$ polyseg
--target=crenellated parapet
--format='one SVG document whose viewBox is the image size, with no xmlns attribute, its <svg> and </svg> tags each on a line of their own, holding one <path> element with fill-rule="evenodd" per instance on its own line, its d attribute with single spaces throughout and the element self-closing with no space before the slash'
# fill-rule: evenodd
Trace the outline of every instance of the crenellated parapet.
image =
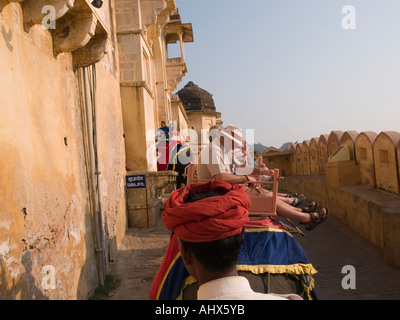
<svg viewBox="0 0 400 320">
<path fill-rule="evenodd" d="M 385 131 L 378 134 L 371 131 L 367 131 L 359 133 L 355 131 L 348 131 L 344 132 L 337 130 L 299 143 L 293 144 L 283 151 L 279 152 L 272 152 L 268 149 L 263 152 L 263 161 L 269 167 L 276 167 L 287 176 L 293 175 L 306 176 L 325 175 L 328 185 L 337 190 L 344 186 L 361 185 L 400 195 L 400 133 L 395 131 Z"/>
<path fill-rule="evenodd" d="M 21 2 L 24 27 L 27 33 L 33 25 L 42 24 L 52 35 L 54 56 L 67 52 L 72 53 L 74 68 L 87 66 L 100 61 L 109 50 L 110 42 L 110 34 L 105 25 L 99 16 L 96 8 L 92 6 L 90 0 L 31 0 L 15 1 L 7 0 L 10 2 Z"/>
<path fill-rule="evenodd" d="M 400 219 L 400 132 L 392 131 L 383 131 L 379 133 L 371 131 L 364 131 L 359 133 L 355 131 L 333 131 L 328 134 L 322 134 L 318 137 L 291 145 L 283 151 L 274 151 L 269 148 L 263 152 L 263 161 L 269 168 L 278 168 L 286 178 L 281 180 L 279 185 L 282 190 L 293 193 L 302 193 L 322 206 L 330 209 L 331 213 L 373 244 L 381 249 L 386 263 L 396 267 L 400 269 L 400 235 L 399 231 Z M 310 163 L 310 172 L 306 170 Z M 319 164 L 319 170 L 315 167 Z"/>
</svg>

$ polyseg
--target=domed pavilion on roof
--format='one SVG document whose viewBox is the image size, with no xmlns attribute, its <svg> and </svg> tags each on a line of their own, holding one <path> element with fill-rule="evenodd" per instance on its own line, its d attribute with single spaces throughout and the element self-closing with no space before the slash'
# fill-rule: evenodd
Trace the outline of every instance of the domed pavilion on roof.
<svg viewBox="0 0 400 320">
<path fill-rule="evenodd" d="M 201 88 L 190 80 L 182 89 L 177 92 L 177 94 L 184 107 L 189 119 L 189 124 L 190 128 L 196 131 L 199 144 L 207 144 L 208 140 L 204 133 L 213 125 L 222 123 L 220 119 L 221 113 L 216 111 L 216 109 L 213 97 L 209 92 Z"/>
<path fill-rule="evenodd" d="M 212 94 L 196 85 L 190 80 L 181 90 L 177 92 L 177 93 L 185 108 L 186 112 L 197 111 L 203 111 L 216 112 L 216 110 Z"/>
</svg>

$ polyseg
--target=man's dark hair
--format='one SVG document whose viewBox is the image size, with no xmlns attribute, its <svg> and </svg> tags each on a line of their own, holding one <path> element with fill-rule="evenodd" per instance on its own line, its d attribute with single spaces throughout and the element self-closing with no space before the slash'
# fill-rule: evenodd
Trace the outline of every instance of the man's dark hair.
<svg viewBox="0 0 400 320">
<path fill-rule="evenodd" d="M 189 247 L 199 262 L 209 270 L 214 271 L 225 272 L 230 270 L 235 267 L 244 239 L 244 227 L 240 234 L 229 237 L 225 239 L 208 242 L 188 242 L 181 239 L 181 243 Z"/>
<path fill-rule="evenodd" d="M 241 233 L 224 239 L 208 242 L 190 242 L 180 239 L 181 243 L 186 246 L 189 247 L 199 262 L 209 270 L 224 272 L 228 271 L 235 267 L 244 239 L 244 227 Z M 217 189 L 202 193 L 195 193 L 192 191 L 184 203 L 193 202 L 206 198 L 225 194 L 228 191 L 221 189 Z"/>
</svg>

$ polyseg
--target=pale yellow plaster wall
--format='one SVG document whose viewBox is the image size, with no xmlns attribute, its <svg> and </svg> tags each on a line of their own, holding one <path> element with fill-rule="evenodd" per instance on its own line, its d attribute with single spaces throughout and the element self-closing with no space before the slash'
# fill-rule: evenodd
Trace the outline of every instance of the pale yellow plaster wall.
<svg viewBox="0 0 400 320">
<path fill-rule="evenodd" d="M 123 124 L 119 80 L 116 74 L 110 74 L 101 63 L 96 65 L 97 81 L 97 108 L 96 116 L 98 143 L 97 147 L 98 151 L 100 193 L 103 213 L 106 217 L 107 225 L 103 226 L 107 229 L 110 238 L 109 249 L 110 258 L 115 259 L 116 251 L 120 245 L 125 233 L 127 225 L 126 220 L 125 195 L 125 177 L 126 173 L 125 164 L 125 147 L 123 133 Z"/>
<path fill-rule="evenodd" d="M 177 122 L 175 124 L 178 130 L 183 132 L 187 132 L 188 126 L 188 118 L 182 103 L 182 102 L 178 100 L 176 101 L 171 101 L 172 119 Z M 186 136 L 181 138 L 186 139 Z"/>
<path fill-rule="evenodd" d="M 72 68 L 72 58 L 70 53 L 61 54 L 55 59 L 53 55 L 51 34 L 40 25 L 34 25 L 27 34 L 22 27 L 22 13 L 19 4 L 9 4 L 0 13 L 0 29 L 5 31 L 0 38 L 0 90 L 2 115 L 0 119 L 0 168 L 1 172 L 0 193 L 1 212 L 0 217 L 0 299 L 86 299 L 98 284 L 98 279 L 94 249 L 92 216 L 89 211 L 87 179 L 83 143 L 81 113 L 78 96 L 77 78 Z M 107 218 L 107 233 L 112 237 L 121 238 L 124 225 L 117 222 L 124 220 L 124 191 L 122 183 L 124 160 L 121 113 L 119 102 L 118 80 L 100 68 L 98 70 L 99 99 L 97 124 L 99 129 L 99 156 L 102 207 Z M 55 268 L 56 289 L 45 290 L 41 282 L 43 278 L 42 267 L 49 265 Z"/>
<path fill-rule="evenodd" d="M 141 61 L 142 53 L 141 49 L 143 40 L 139 32 L 138 34 L 126 34 L 118 36 L 119 58 L 121 73 L 121 83 L 129 83 L 142 81 L 142 66 Z"/>
<path fill-rule="evenodd" d="M 140 119 L 144 119 L 144 108 L 141 96 L 144 89 L 139 87 L 131 87 L 127 86 L 125 87 L 121 87 L 121 97 L 123 109 L 123 116 L 125 140 L 126 160 L 126 165 L 127 171 L 147 171 L 147 161 L 145 148 L 146 134 L 146 129 L 144 121 L 137 121 Z"/>
<path fill-rule="evenodd" d="M 188 112 L 189 124 L 189 129 L 193 130 L 190 143 L 193 148 L 197 148 L 195 146 L 196 142 L 198 145 L 198 151 L 200 152 L 202 147 L 205 147 L 209 143 L 208 136 L 208 131 L 211 126 L 217 124 L 217 115 L 219 118 L 220 114 L 218 113 L 196 112 Z"/>
<path fill-rule="evenodd" d="M 153 130 L 159 128 L 156 126 L 154 126 L 154 121 L 155 117 L 154 108 L 151 106 L 154 106 L 155 102 L 153 98 L 147 90 L 143 90 L 143 98 L 145 106 L 147 106 L 145 109 L 145 116 L 144 120 L 146 133 L 146 144 L 145 148 L 146 152 L 146 157 L 148 160 L 148 166 L 146 170 L 151 171 L 157 171 L 157 165 L 156 161 L 152 160 L 155 153 L 156 145 L 155 140 L 155 136 L 151 133 L 156 132 Z M 136 152 L 140 152 L 139 148 Z"/>
<path fill-rule="evenodd" d="M 3 245 L 2 254 L 2 298 L 39 298 L 44 296 L 41 286 L 41 268 L 45 265 L 52 265 L 56 268 L 58 284 L 62 289 L 62 295 L 59 290 L 48 292 L 55 298 L 76 298 L 79 276 L 87 258 L 86 247 L 91 245 L 91 239 L 85 240 L 86 229 L 90 229 L 89 217 L 86 211 L 87 195 L 85 189 L 84 171 L 81 144 L 82 138 L 73 120 L 80 118 L 77 95 L 75 75 L 68 64 L 68 57 L 60 57 L 66 64 L 57 61 L 49 55 L 48 46 L 37 47 L 29 37 L 15 23 L 6 10 L 3 10 L 0 22 L 2 27 L 10 33 L 9 45 L 0 45 L 1 92 L 2 100 L 1 148 L 2 174 L 2 195 L 3 212 L 0 219 L 3 230 L 0 241 Z M 45 31 L 35 28 L 33 38 L 45 43 L 49 38 Z M 3 17 L 9 17 L 8 24 Z M 75 162 L 70 159 L 81 159 Z"/>
</svg>

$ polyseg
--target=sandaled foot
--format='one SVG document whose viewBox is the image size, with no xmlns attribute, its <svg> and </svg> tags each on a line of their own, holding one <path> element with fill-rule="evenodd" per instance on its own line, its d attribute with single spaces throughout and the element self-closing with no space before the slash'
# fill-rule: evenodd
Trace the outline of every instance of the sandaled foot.
<svg viewBox="0 0 400 320">
<path fill-rule="evenodd" d="M 306 230 L 310 231 L 326 220 L 330 213 L 330 210 L 326 208 L 321 208 L 321 209 L 315 212 L 310 212 L 311 220 L 309 223 L 304 223 Z"/>
<path fill-rule="evenodd" d="M 289 205 L 296 207 L 300 206 L 303 202 L 305 199 L 305 197 L 292 197 L 293 200 L 291 204 Z"/>
<path fill-rule="evenodd" d="M 293 199 L 292 203 L 290 203 L 291 206 L 296 207 L 300 205 L 302 201 L 297 198 L 291 198 Z"/>
<path fill-rule="evenodd" d="M 293 194 L 287 194 L 286 197 L 297 198 L 298 198 L 304 201 L 305 199 L 306 201 L 306 196 L 302 194 L 295 193 Z"/>
<path fill-rule="evenodd" d="M 302 212 L 306 213 L 317 212 L 319 207 L 319 204 L 315 202 L 312 202 L 309 206 L 302 208 Z"/>
</svg>

